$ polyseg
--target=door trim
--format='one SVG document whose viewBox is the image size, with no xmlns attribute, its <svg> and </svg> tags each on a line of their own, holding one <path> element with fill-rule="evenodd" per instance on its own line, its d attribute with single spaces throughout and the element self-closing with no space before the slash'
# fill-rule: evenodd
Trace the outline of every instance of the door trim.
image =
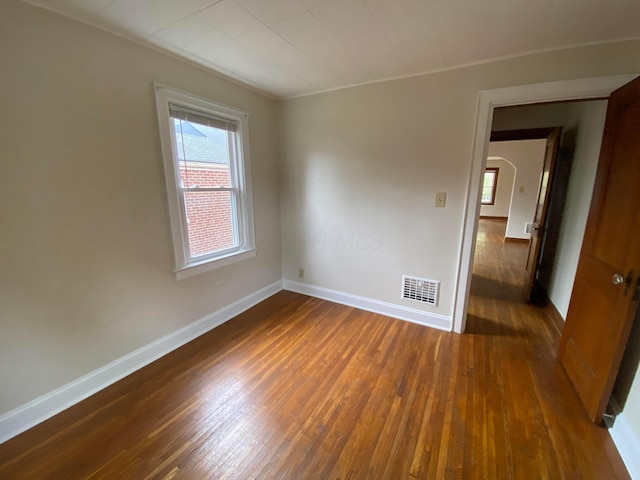
<svg viewBox="0 0 640 480">
<path fill-rule="evenodd" d="M 478 95 L 476 114 L 475 131 L 472 149 L 471 167 L 469 172 L 462 232 L 460 240 L 454 297 L 453 330 L 458 333 L 463 333 L 465 329 L 471 279 L 471 274 L 480 207 L 480 187 L 482 176 L 486 163 L 494 109 L 498 107 L 560 101 L 598 99 L 609 97 L 613 91 L 636 78 L 638 74 L 588 78 L 527 85 L 480 91 Z"/>
<path fill-rule="evenodd" d="M 554 131 L 556 127 L 549 127 L 547 128 L 523 129 L 514 129 L 491 132 L 490 135 L 490 142 L 513 141 L 540 139 L 546 139 Z"/>
</svg>

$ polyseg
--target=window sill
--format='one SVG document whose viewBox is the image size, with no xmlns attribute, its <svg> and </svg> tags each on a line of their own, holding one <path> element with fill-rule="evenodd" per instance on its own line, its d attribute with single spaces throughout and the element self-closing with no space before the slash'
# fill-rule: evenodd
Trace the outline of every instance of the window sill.
<svg viewBox="0 0 640 480">
<path fill-rule="evenodd" d="M 201 262 L 190 264 L 175 270 L 175 274 L 178 281 L 203 273 L 229 265 L 256 256 L 256 251 L 255 247 L 250 249 L 239 251 L 221 257 L 205 260 Z"/>
</svg>

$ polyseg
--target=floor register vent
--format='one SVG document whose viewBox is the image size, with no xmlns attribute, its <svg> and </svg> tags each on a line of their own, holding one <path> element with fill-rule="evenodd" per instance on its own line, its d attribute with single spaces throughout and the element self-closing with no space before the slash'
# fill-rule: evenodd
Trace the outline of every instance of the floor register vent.
<svg viewBox="0 0 640 480">
<path fill-rule="evenodd" d="M 437 305 L 440 282 L 432 280 L 403 275 L 402 280 L 402 298 L 412 300 L 431 305 Z"/>
</svg>

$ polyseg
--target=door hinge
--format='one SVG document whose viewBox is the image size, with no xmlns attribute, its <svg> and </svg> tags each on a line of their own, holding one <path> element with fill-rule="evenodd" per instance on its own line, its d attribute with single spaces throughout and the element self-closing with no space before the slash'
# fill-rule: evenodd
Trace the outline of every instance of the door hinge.
<svg viewBox="0 0 640 480">
<path fill-rule="evenodd" d="M 624 280 L 625 287 L 624 288 L 624 296 L 626 297 L 632 284 L 634 272 L 633 270 L 630 270 Z M 635 292 L 634 295 L 635 297 Z"/>
</svg>

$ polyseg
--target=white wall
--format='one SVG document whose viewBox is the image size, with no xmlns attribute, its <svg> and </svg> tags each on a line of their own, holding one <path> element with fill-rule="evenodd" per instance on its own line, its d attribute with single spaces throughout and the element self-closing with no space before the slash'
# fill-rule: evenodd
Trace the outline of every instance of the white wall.
<svg viewBox="0 0 640 480">
<path fill-rule="evenodd" d="M 509 161 L 516 169 L 505 237 L 509 238 L 526 239 L 530 238 L 530 234 L 525 232 L 525 223 L 532 223 L 536 208 L 546 145 L 546 139 L 537 139 L 535 140 L 527 140 L 490 142 L 489 149 L 489 157 L 500 157 Z"/>
<path fill-rule="evenodd" d="M 0 90 L 2 110 L 0 117 L 0 158 L 2 163 L 0 204 L 0 414 L 48 392 L 281 278 L 280 219 L 276 147 L 277 106 L 272 100 L 205 71 L 72 20 L 14 0 L 0 1 Z M 173 257 L 152 81 L 159 81 L 250 112 L 250 132 L 258 257 L 177 283 L 172 273 Z"/>
<path fill-rule="evenodd" d="M 516 168 L 511 198 L 511 204 L 505 237 L 527 239 L 532 235 L 525 232 L 525 223 L 531 223 L 536 212 L 536 206 L 538 202 L 538 194 L 540 190 L 540 182 L 545 150 L 547 143 L 547 139 L 539 139 L 535 140 L 516 140 L 505 142 L 489 142 L 489 157 L 500 157 L 509 161 Z"/>
<path fill-rule="evenodd" d="M 555 259 L 548 292 L 549 298 L 565 320 L 575 277 L 594 185 L 606 113 L 607 101 L 570 103 L 567 118 L 567 127 L 576 129 L 575 146 L 573 161 L 562 217 Z"/>
<path fill-rule="evenodd" d="M 640 348 L 640 309 L 637 309 L 627 347 L 636 349 L 625 353 L 622 366 L 619 375 L 622 375 L 622 383 L 618 385 L 618 379 L 614 388 L 614 396 L 619 404 L 623 404 L 623 411 L 615 420 L 613 427 L 610 432 L 622 457 L 627 464 L 629 472 L 632 478 L 636 479 L 640 478 L 640 368 L 637 363 L 639 356 L 638 348 Z M 637 368 L 631 385 L 628 384 L 628 380 L 634 368 Z M 624 388 L 630 388 L 627 393 Z"/>
<path fill-rule="evenodd" d="M 614 424 L 614 429 L 620 429 L 622 426 L 627 432 L 629 441 L 625 442 L 624 446 L 628 448 L 623 457 L 628 464 L 632 463 L 635 469 L 635 479 L 640 473 L 640 462 L 638 458 L 640 443 L 640 369 L 639 369 L 632 384 L 625 406 L 624 410 L 616 420 L 616 424 Z"/>
<path fill-rule="evenodd" d="M 544 53 L 421 76 L 367 85 L 282 101 L 283 169 L 282 190 L 283 272 L 286 279 L 297 280 L 298 268 L 305 267 L 306 283 L 451 316 L 467 185 L 471 162 L 471 153 L 478 91 L 522 84 L 640 71 L 639 41 L 632 41 Z M 402 273 L 442 280 L 439 307 L 423 306 L 398 298 Z M 433 208 L 433 196 L 438 191 L 448 192 L 446 208 Z M 345 246 L 344 238 L 357 238 L 359 242 Z"/>
<path fill-rule="evenodd" d="M 510 208 L 516 171 L 514 166 L 506 160 L 499 158 L 488 158 L 486 166 L 489 167 L 498 168 L 498 180 L 496 188 L 495 199 L 494 205 L 482 205 L 480 214 L 481 216 L 504 217 L 508 217 Z"/>
</svg>

